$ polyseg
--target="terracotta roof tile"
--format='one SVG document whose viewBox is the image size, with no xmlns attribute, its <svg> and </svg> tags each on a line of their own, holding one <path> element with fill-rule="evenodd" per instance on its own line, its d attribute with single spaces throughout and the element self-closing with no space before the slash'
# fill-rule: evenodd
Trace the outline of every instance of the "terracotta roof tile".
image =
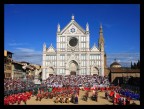
<svg viewBox="0 0 144 109">
<path fill-rule="evenodd" d="M 133 72 L 140 73 L 140 69 L 129 69 L 117 68 L 113 68 L 109 70 L 111 71 L 109 72 L 117 73 L 121 73 L 119 72 L 125 73 L 129 73 Z"/>
</svg>

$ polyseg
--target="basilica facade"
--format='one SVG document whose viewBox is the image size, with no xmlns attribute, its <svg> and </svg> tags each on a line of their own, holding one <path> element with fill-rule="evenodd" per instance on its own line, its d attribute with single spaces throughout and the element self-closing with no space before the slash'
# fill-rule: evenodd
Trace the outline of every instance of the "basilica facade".
<svg viewBox="0 0 144 109">
<path fill-rule="evenodd" d="M 100 25 L 99 35 L 98 44 L 98 48 L 95 43 L 91 49 L 90 46 L 90 35 L 89 26 L 88 22 L 86 25 L 86 29 L 83 29 L 75 20 L 74 16 L 72 16 L 70 22 L 62 29 L 61 29 L 59 24 L 58 23 L 57 29 L 56 46 L 56 50 L 52 45 L 52 43 L 48 48 L 44 42 L 43 46 L 42 63 L 42 80 L 44 80 L 51 75 L 93 75 L 98 74 L 96 75 L 104 76 L 104 69 L 106 60 L 105 60 L 104 41 L 102 25 Z"/>
</svg>

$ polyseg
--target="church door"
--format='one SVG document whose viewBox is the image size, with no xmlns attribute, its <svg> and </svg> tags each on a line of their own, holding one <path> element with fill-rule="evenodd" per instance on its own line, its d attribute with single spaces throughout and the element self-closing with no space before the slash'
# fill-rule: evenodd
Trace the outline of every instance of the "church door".
<svg viewBox="0 0 144 109">
<path fill-rule="evenodd" d="M 53 76 L 53 74 L 49 74 L 49 76 Z"/>
<path fill-rule="evenodd" d="M 76 75 L 76 72 L 75 71 L 71 71 L 70 74 L 71 75 Z"/>
<path fill-rule="evenodd" d="M 92 72 L 93 75 L 99 75 L 99 72 L 97 68 L 95 67 L 93 67 Z"/>
<path fill-rule="evenodd" d="M 50 68 L 48 68 L 46 72 L 48 72 L 46 74 L 46 78 L 47 78 L 52 75 L 54 75 L 54 70 L 51 66 Z"/>
<path fill-rule="evenodd" d="M 71 61 L 69 66 L 70 74 L 71 75 L 76 75 L 77 69 L 78 71 L 78 66 L 77 62 L 73 61 Z"/>
</svg>

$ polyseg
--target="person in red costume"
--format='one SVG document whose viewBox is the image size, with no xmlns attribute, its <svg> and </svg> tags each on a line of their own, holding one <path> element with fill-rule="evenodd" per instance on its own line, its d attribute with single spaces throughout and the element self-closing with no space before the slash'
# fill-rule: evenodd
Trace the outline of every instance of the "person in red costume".
<svg viewBox="0 0 144 109">
<path fill-rule="evenodd" d="M 7 96 L 4 98 L 4 105 L 9 105 L 9 100 Z"/>
<path fill-rule="evenodd" d="M 26 95 L 29 100 L 30 100 L 31 94 L 30 92 L 27 92 Z"/>
<path fill-rule="evenodd" d="M 22 97 L 21 96 L 23 95 L 19 94 L 17 100 L 18 100 L 18 104 L 19 106 L 22 100 Z"/>
<path fill-rule="evenodd" d="M 112 104 L 116 105 L 117 101 L 116 92 L 114 90 L 114 97 L 113 100 L 114 98 L 113 102 L 115 103 Z"/>
<path fill-rule="evenodd" d="M 12 104 L 13 104 L 13 98 L 11 94 L 9 97 L 9 103 Z"/>
<path fill-rule="evenodd" d="M 106 87 L 106 91 L 108 91 L 108 87 Z"/>
<path fill-rule="evenodd" d="M 124 97 L 123 101 L 123 105 L 126 105 L 126 98 Z"/>
<path fill-rule="evenodd" d="M 28 94 L 24 93 L 22 95 L 22 100 L 26 106 L 26 102 L 28 98 L 27 99 L 27 95 Z"/>
<path fill-rule="evenodd" d="M 116 105 L 116 100 L 117 99 L 113 98 L 113 105 Z"/>
<path fill-rule="evenodd" d="M 13 94 L 11 97 L 11 103 L 14 104 L 15 102 L 15 96 Z"/>
</svg>

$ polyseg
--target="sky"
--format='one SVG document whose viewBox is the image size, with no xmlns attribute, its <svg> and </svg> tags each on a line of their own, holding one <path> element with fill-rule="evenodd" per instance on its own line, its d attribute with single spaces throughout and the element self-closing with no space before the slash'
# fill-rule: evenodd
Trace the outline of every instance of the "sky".
<svg viewBox="0 0 144 109">
<path fill-rule="evenodd" d="M 131 62 L 137 62 L 140 57 L 140 4 L 5 4 L 4 7 L 4 49 L 12 52 L 14 61 L 26 61 L 35 64 L 42 65 L 42 53 L 43 43 L 45 42 L 48 48 L 52 44 L 56 49 L 56 36 L 57 26 L 59 22 L 62 30 L 70 21 L 73 14 L 75 16 L 75 20 L 82 28 L 86 29 L 86 24 L 88 21 L 90 33 L 90 47 L 92 47 L 95 42 L 98 47 L 99 29 L 102 23 L 105 43 L 105 50 L 107 57 L 107 64 L 108 68 L 112 61 L 113 63 L 115 58 L 122 66 L 130 66 Z"/>
</svg>

